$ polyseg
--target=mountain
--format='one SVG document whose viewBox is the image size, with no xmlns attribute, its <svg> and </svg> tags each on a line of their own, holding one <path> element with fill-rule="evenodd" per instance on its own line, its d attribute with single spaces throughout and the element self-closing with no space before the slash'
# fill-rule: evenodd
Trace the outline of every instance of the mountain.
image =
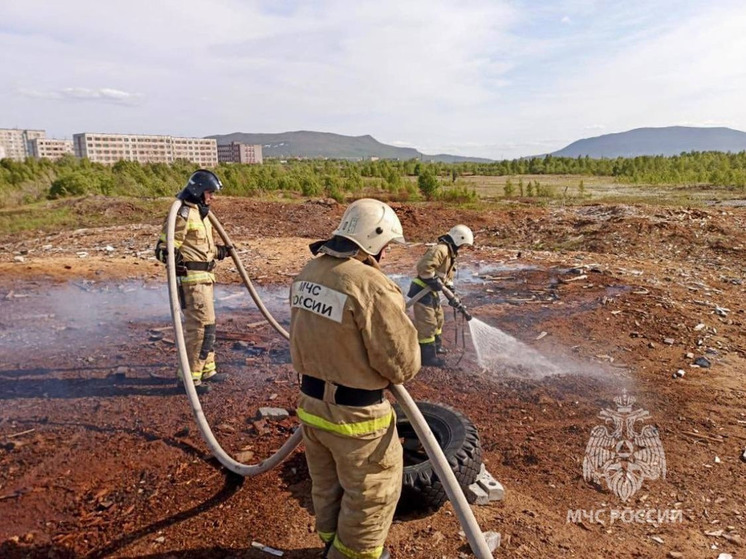
<svg viewBox="0 0 746 559">
<path fill-rule="evenodd" d="M 425 155 L 413 148 L 396 147 L 379 142 L 369 135 L 361 136 L 348 136 L 330 133 L 307 131 L 294 131 L 281 133 L 243 133 L 239 132 L 223 135 L 212 135 L 207 137 L 216 139 L 219 145 L 235 142 L 250 144 L 262 144 L 264 157 L 283 158 L 291 157 L 349 159 L 357 160 L 375 157 L 383 159 L 397 159 L 401 160 L 418 159 L 425 161 L 454 162 L 470 161 L 479 162 L 489 162 L 489 159 L 465 157 L 444 154 L 434 155 Z"/>
<path fill-rule="evenodd" d="M 594 158 L 633 157 L 643 155 L 678 155 L 683 152 L 700 151 L 738 152 L 746 150 L 746 133 L 725 127 L 708 128 L 673 126 L 658 128 L 640 128 L 620 133 L 608 134 L 576 141 L 550 155 L 568 157 L 587 156 Z"/>
</svg>

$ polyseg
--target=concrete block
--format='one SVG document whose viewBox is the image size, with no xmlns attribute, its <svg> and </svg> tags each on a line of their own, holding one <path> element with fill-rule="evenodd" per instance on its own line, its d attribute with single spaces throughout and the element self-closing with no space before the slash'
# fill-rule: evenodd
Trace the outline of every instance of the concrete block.
<svg viewBox="0 0 746 559">
<path fill-rule="evenodd" d="M 501 533 L 492 531 L 488 531 L 483 533 L 484 538 L 488 548 L 490 552 L 494 552 L 500 545 L 501 541 Z"/>
<path fill-rule="evenodd" d="M 497 500 L 501 500 L 504 498 L 505 490 L 503 486 L 489 473 L 483 465 L 477 478 L 476 482 L 487 494 L 490 501 Z"/>
<path fill-rule="evenodd" d="M 265 407 L 261 407 L 258 411 L 259 417 L 264 419 L 275 420 L 283 419 L 289 417 L 289 412 L 283 408 Z"/>
<path fill-rule="evenodd" d="M 468 501 L 477 505 L 484 505 L 489 504 L 490 499 L 486 491 L 477 483 L 472 483 L 467 489 L 467 494 L 466 496 Z"/>
</svg>

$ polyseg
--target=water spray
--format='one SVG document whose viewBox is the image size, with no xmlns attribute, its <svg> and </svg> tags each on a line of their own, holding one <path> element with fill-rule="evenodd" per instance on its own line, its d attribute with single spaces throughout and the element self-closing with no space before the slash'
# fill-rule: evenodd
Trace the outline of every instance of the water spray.
<svg viewBox="0 0 746 559">
<path fill-rule="evenodd" d="M 171 206 L 167 223 L 167 269 L 170 304 L 179 363 L 183 374 L 186 393 L 203 438 L 214 456 L 228 470 L 246 477 L 252 477 L 268 471 L 280 463 L 294 451 L 302 440 L 302 430 L 298 427 L 280 449 L 267 459 L 255 465 L 242 464 L 231 457 L 220 445 L 214 436 L 202 409 L 191 375 L 180 316 L 180 308 L 175 268 L 175 230 L 176 218 L 182 202 L 177 199 Z M 479 559 L 492 559 L 493 557 L 465 496 L 443 452 L 429 426 L 408 391 L 401 385 L 389 385 L 389 389 L 395 397 L 417 434 L 450 500 L 475 556 Z M 214 213 L 209 212 L 209 219 L 226 245 L 240 275 L 252 298 L 266 319 L 285 339 L 289 339 L 289 334 L 272 316 L 263 304 L 238 256 L 233 244 Z M 461 304 L 463 315 L 471 318 Z M 451 297 L 456 298 L 449 290 Z"/>
</svg>

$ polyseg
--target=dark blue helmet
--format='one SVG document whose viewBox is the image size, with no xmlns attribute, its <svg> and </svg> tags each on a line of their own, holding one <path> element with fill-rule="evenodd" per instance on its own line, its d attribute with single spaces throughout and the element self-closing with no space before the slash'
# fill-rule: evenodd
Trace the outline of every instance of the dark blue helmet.
<svg viewBox="0 0 746 559">
<path fill-rule="evenodd" d="M 192 174 L 183 190 L 176 195 L 178 199 L 197 204 L 204 202 L 204 193 L 208 191 L 213 192 L 219 191 L 222 187 L 222 184 L 218 177 L 211 171 L 202 169 L 196 171 Z"/>
</svg>

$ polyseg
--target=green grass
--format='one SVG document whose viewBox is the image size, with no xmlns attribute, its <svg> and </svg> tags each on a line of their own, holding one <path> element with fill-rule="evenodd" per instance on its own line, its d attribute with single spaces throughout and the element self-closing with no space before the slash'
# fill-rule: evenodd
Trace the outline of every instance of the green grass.
<svg viewBox="0 0 746 559">
<path fill-rule="evenodd" d="M 631 184 L 617 181 L 612 177 L 603 177 L 572 175 L 516 175 L 512 176 L 460 176 L 458 183 L 474 189 L 482 200 L 507 201 L 518 198 L 523 202 L 576 205 L 574 204 L 597 203 L 628 204 L 642 203 L 657 205 L 702 205 L 710 201 L 718 201 L 744 198 L 744 190 L 722 187 L 707 187 L 700 185 L 657 185 Z M 528 183 L 537 181 L 551 190 L 551 197 L 526 196 Z M 510 198 L 505 198 L 504 189 L 508 179 L 512 183 L 515 194 Z M 524 196 L 520 198 L 519 182 L 522 178 L 524 186 Z M 580 188 L 581 180 L 583 184 L 582 192 Z"/>
<path fill-rule="evenodd" d="M 171 199 L 142 199 L 123 197 L 92 196 L 79 198 L 40 202 L 10 209 L 0 209 L 0 235 L 7 235 L 33 231 L 48 234 L 70 229 L 118 225 L 147 222 L 153 220 L 162 220 L 168 211 Z"/>
</svg>

